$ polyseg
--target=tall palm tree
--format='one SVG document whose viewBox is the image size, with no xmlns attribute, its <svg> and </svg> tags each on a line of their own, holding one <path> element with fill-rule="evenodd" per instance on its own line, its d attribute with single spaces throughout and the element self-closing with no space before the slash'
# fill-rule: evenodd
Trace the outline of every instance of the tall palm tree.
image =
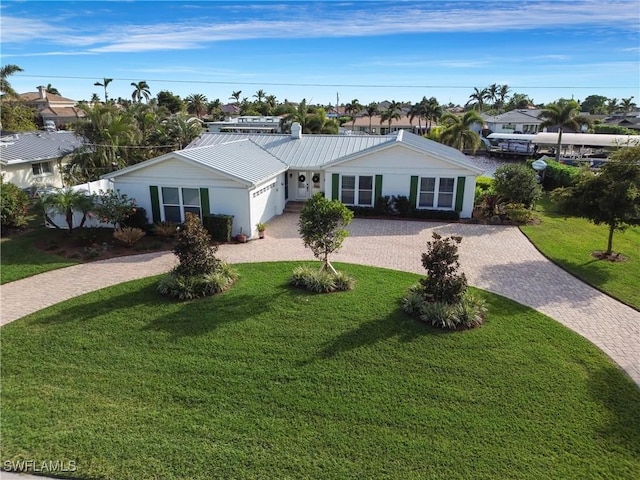
<svg viewBox="0 0 640 480">
<path fill-rule="evenodd" d="M 185 98 L 186 103 L 188 112 L 195 114 L 199 119 L 206 114 L 207 110 L 207 97 L 203 94 L 191 94 Z"/>
<path fill-rule="evenodd" d="M 140 103 L 142 98 L 144 97 L 146 102 L 148 102 L 151 96 L 149 86 L 146 81 L 141 81 L 136 83 L 132 81 L 131 86 L 135 87 L 132 95 L 132 101 Z"/>
<path fill-rule="evenodd" d="M 93 93 L 91 98 L 90 101 L 91 104 L 95 104 L 100 103 L 100 98 L 98 94 L 97 93 Z"/>
<path fill-rule="evenodd" d="M 265 108 L 264 106 L 263 114 L 267 115 L 271 115 L 277 106 L 277 97 L 274 95 L 267 95 L 265 98 Z"/>
<path fill-rule="evenodd" d="M 388 122 L 389 127 L 388 128 L 388 133 L 391 133 L 391 124 L 394 119 L 398 121 L 401 117 L 402 108 L 402 104 L 394 100 L 390 102 L 387 108 L 381 112 L 381 122 Z"/>
<path fill-rule="evenodd" d="M 301 125 L 303 133 L 307 130 L 309 118 L 309 110 L 305 97 L 299 104 L 297 108 L 290 113 L 283 117 L 280 123 L 281 130 L 284 132 L 290 132 L 291 125 L 295 122 L 297 122 Z"/>
<path fill-rule="evenodd" d="M 14 97 L 18 96 L 17 92 L 12 88 L 7 78 L 17 72 L 21 72 L 24 70 L 22 68 L 16 65 L 12 64 L 8 64 L 1 67 L 0 70 L 0 94 L 2 94 L 10 97 Z"/>
<path fill-rule="evenodd" d="M 96 82 L 95 81 L 94 86 L 102 86 L 104 89 L 104 93 L 105 103 L 108 103 L 107 86 L 114 80 L 110 78 L 105 78 L 104 77 L 103 82 Z"/>
<path fill-rule="evenodd" d="M 236 101 L 236 105 L 239 105 L 242 91 L 241 90 L 239 91 L 233 91 L 231 96 L 230 99 L 235 99 Z"/>
<path fill-rule="evenodd" d="M 442 118 L 443 114 L 443 108 L 435 97 L 430 97 L 426 102 L 424 106 L 424 112 L 425 118 L 428 122 L 427 130 L 430 131 L 432 126 L 432 122 L 438 122 Z"/>
<path fill-rule="evenodd" d="M 345 113 L 351 116 L 352 122 L 352 131 L 355 127 L 355 121 L 357 116 L 360 111 L 362 111 L 363 107 L 356 98 L 349 103 L 345 107 Z"/>
<path fill-rule="evenodd" d="M 480 112 L 484 111 L 484 102 L 488 99 L 489 91 L 485 88 L 481 90 L 474 86 L 474 91 L 469 97 L 469 101 L 464 105 L 467 106 L 472 105 L 473 109 L 474 109 Z"/>
<path fill-rule="evenodd" d="M 500 87 L 498 84 L 494 83 L 485 89 L 487 93 L 486 98 L 486 100 L 491 101 L 494 108 L 495 108 L 498 102 L 499 96 L 499 91 Z"/>
<path fill-rule="evenodd" d="M 619 107 L 618 99 L 616 98 L 609 98 L 607 102 L 606 109 L 608 114 L 611 115 L 616 112 Z"/>
<path fill-rule="evenodd" d="M 369 129 L 368 133 L 371 134 L 372 132 L 372 118 L 373 116 L 378 114 L 379 113 L 378 109 L 378 105 L 376 102 L 372 102 L 364 108 L 365 114 L 368 118 L 369 116 Z"/>
<path fill-rule="evenodd" d="M 583 124 L 590 125 L 590 120 L 579 115 L 580 108 L 577 102 L 571 100 L 569 101 L 563 101 L 550 104 L 539 113 L 538 118 L 544 120 L 540 125 L 541 130 L 547 127 L 558 127 L 558 138 L 556 152 L 556 161 L 559 161 L 562 142 L 562 135 L 566 127 L 578 132 Z"/>
<path fill-rule="evenodd" d="M 471 110 L 466 112 L 461 116 L 456 115 L 449 113 L 445 113 L 442 118 L 442 123 L 443 129 L 440 134 L 440 138 L 442 142 L 461 151 L 468 147 L 474 154 L 481 143 L 480 136 L 470 128 L 475 124 L 482 124 L 483 120 L 477 111 Z"/>
<path fill-rule="evenodd" d="M 260 89 L 252 96 L 257 99 L 257 101 L 261 106 L 266 95 L 265 91 L 262 89 Z"/>
<path fill-rule="evenodd" d="M 48 94 L 57 95 L 59 96 L 60 94 L 59 90 L 57 88 L 53 87 L 51 83 L 49 83 L 46 88 L 46 91 Z"/>
<path fill-rule="evenodd" d="M 630 96 L 632 97 L 621 99 L 620 108 L 626 118 L 627 114 L 637 105 L 632 101 L 634 97 L 634 96 Z"/>
<path fill-rule="evenodd" d="M 504 108 L 510 89 L 508 85 L 504 84 L 500 86 L 498 92 L 497 108 L 500 113 Z"/>
<path fill-rule="evenodd" d="M 422 126 L 421 121 L 424 117 L 424 113 L 426 101 L 426 97 L 423 97 L 422 101 L 411 105 L 408 111 L 409 122 L 412 126 L 413 131 L 413 122 L 415 118 L 418 118 L 418 130 L 422 135 Z"/>
</svg>

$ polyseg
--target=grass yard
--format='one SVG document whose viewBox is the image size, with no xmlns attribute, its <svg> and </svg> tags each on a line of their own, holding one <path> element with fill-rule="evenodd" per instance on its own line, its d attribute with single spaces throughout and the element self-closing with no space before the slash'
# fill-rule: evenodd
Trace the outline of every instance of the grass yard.
<svg viewBox="0 0 640 480">
<path fill-rule="evenodd" d="M 590 255 L 594 251 L 606 249 L 609 228 L 603 225 L 597 226 L 582 218 L 567 218 L 555 211 L 553 203 L 546 197 L 539 203 L 537 209 L 542 222 L 537 225 L 522 226 L 521 230 L 542 253 L 557 264 L 577 277 L 589 284 L 633 307 L 640 310 L 640 235 L 640 228 L 631 228 L 623 232 L 615 232 L 613 242 L 613 250 L 629 257 L 627 262 L 612 262 L 597 260 Z"/>
<path fill-rule="evenodd" d="M 76 264 L 79 261 L 39 249 L 35 245 L 36 241 L 42 236 L 44 229 L 40 228 L 28 232 L 16 234 L 6 238 L 2 238 L 0 242 L 0 258 L 1 262 L 0 275 L 0 284 L 6 283 L 24 278 L 48 271 Z"/>
<path fill-rule="evenodd" d="M 640 478 L 640 390 L 592 344 L 545 316 L 503 298 L 480 291 L 491 307 L 488 323 L 479 329 L 456 333 L 438 332 L 408 319 L 398 307 L 401 297 L 418 275 L 352 265 L 338 265 L 358 280 L 354 291 L 319 296 L 290 288 L 287 281 L 296 263 L 238 264 L 241 277 L 235 287 L 220 296 L 181 304 L 157 296 L 155 278 L 136 281 L 84 295 L 2 327 L 3 392 L 2 399 L 2 462 L 20 459 L 76 461 L 77 471 L 68 475 L 91 479 L 344 478 L 605 479 Z"/>
</svg>

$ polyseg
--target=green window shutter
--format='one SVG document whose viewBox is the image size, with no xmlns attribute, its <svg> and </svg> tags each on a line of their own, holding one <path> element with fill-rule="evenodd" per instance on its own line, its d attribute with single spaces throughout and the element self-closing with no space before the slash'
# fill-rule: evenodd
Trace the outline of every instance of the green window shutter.
<svg viewBox="0 0 640 480">
<path fill-rule="evenodd" d="M 338 200 L 339 198 L 339 174 L 335 173 L 333 174 L 332 175 L 332 200 Z"/>
<path fill-rule="evenodd" d="M 200 188 L 200 198 L 201 202 L 202 216 L 209 216 L 210 214 L 209 192 L 209 188 Z"/>
<path fill-rule="evenodd" d="M 153 223 L 160 222 L 161 220 L 161 216 L 158 187 L 156 186 L 150 186 L 150 192 L 152 212 L 152 217 Z"/>
<path fill-rule="evenodd" d="M 464 198 L 464 193 L 466 177 L 458 177 L 456 192 L 455 207 L 455 211 L 459 212 L 462 211 Z"/>
<path fill-rule="evenodd" d="M 417 206 L 418 183 L 418 176 L 411 176 L 410 190 L 409 197 L 411 208 L 416 208 Z"/>
<path fill-rule="evenodd" d="M 382 186 L 383 176 L 381 175 L 376 175 L 375 177 L 374 202 L 376 201 L 378 197 L 382 196 Z"/>
</svg>

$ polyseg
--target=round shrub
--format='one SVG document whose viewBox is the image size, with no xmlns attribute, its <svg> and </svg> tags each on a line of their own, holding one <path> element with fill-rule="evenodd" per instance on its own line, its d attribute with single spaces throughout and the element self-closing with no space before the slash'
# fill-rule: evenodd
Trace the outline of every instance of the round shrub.
<svg viewBox="0 0 640 480">
<path fill-rule="evenodd" d="M 157 288 L 159 293 L 181 300 L 189 300 L 201 297 L 210 296 L 225 291 L 233 285 L 237 279 L 237 275 L 228 264 L 221 262 L 218 270 L 208 274 L 190 276 L 180 275 L 172 272 L 161 278 Z"/>
<path fill-rule="evenodd" d="M 578 167 L 562 164 L 553 160 L 548 160 L 544 175 L 543 182 L 542 182 L 544 189 L 549 191 L 561 187 L 568 187 L 573 184 L 575 179 L 579 176 L 581 169 Z"/>
<path fill-rule="evenodd" d="M 496 194 L 508 202 L 524 204 L 526 208 L 531 208 L 542 195 L 542 189 L 538 182 L 537 175 L 533 169 L 523 164 L 506 164 L 497 168 L 494 175 L 494 187 Z"/>
<path fill-rule="evenodd" d="M 19 228 L 24 227 L 27 223 L 27 214 L 30 201 L 28 195 L 16 185 L 11 183 L 4 183 L 0 174 L 0 192 L 1 214 L 0 222 L 3 232 L 10 228 Z"/>
<path fill-rule="evenodd" d="M 329 293 L 339 291 L 351 290 L 354 285 L 354 279 L 343 272 L 338 272 L 334 273 L 326 270 L 320 270 L 312 268 L 308 266 L 299 266 L 294 269 L 290 283 L 294 286 L 315 293 Z"/>
</svg>

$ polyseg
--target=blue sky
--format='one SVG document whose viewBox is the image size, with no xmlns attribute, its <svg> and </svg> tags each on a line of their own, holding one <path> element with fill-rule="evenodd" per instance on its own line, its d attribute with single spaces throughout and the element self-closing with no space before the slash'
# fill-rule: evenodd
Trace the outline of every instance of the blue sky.
<svg viewBox="0 0 640 480">
<path fill-rule="evenodd" d="M 166 89 L 183 97 L 196 92 L 227 102 L 233 90 L 242 90 L 242 96 L 252 98 L 258 89 L 292 101 L 306 99 L 320 104 L 336 103 L 336 92 L 344 103 L 356 98 L 362 103 L 387 99 L 414 101 L 434 95 L 441 103 L 465 104 L 473 90 L 494 83 L 510 85 L 512 92 L 527 94 L 537 103 L 554 101 L 560 97 L 582 99 L 591 94 L 640 100 L 640 0 L 466 1 L 236 1 L 232 2 L 212 1 L 55 1 L 45 2 L 4 0 L 0 8 L 1 21 L 2 65 L 17 64 L 25 71 L 11 77 L 11 85 L 19 92 L 36 91 L 37 85 L 53 84 L 64 96 L 78 100 L 89 99 L 94 92 L 103 97 L 103 89 L 92 84 L 105 77 L 114 79 L 108 89 L 109 96 L 131 98 L 131 83 L 146 79 L 153 95 Z"/>
</svg>

